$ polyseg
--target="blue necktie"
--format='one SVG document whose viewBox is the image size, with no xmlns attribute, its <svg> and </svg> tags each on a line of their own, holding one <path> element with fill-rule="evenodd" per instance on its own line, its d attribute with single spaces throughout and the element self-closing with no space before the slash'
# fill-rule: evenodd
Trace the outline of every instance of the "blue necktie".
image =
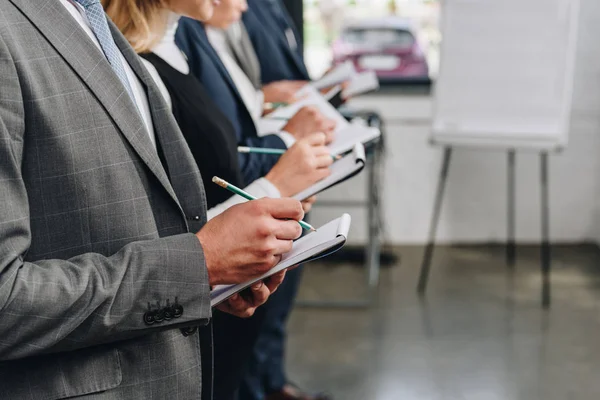
<svg viewBox="0 0 600 400">
<path fill-rule="evenodd" d="M 115 43 L 110 30 L 104 10 L 99 0 L 74 0 L 83 7 L 91 28 L 112 68 L 125 87 L 135 105 L 136 104 L 134 95 L 123 65 L 119 56 L 120 52 Z"/>
</svg>

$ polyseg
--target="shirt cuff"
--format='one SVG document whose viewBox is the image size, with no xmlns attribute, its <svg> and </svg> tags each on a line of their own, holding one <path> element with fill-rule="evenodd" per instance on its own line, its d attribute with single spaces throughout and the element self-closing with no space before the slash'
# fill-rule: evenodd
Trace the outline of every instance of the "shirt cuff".
<svg viewBox="0 0 600 400">
<path fill-rule="evenodd" d="M 284 131 L 280 131 L 275 134 L 283 141 L 287 148 L 291 147 L 295 144 L 296 140 L 294 136 L 288 132 Z"/>
<path fill-rule="evenodd" d="M 262 198 L 266 197 L 271 198 L 280 198 L 281 195 L 278 189 L 269 181 L 265 178 L 259 178 L 243 189 L 257 198 Z M 224 202 L 208 210 L 207 215 L 208 220 L 210 220 L 233 206 L 247 201 L 240 196 L 236 196 L 234 195 Z"/>
<path fill-rule="evenodd" d="M 264 104 L 265 103 L 264 98 L 264 93 L 261 88 L 256 91 L 257 92 L 256 97 L 257 104 L 260 104 L 261 106 L 261 110 L 262 112 L 262 107 Z"/>
<path fill-rule="evenodd" d="M 281 194 L 275 185 L 273 185 L 270 181 L 265 178 L 260 178 L 247 187 L 246 190 L 253 195 L 258 198 L 264 197 L 273 198 L 281 198 Z"/>
</svg>

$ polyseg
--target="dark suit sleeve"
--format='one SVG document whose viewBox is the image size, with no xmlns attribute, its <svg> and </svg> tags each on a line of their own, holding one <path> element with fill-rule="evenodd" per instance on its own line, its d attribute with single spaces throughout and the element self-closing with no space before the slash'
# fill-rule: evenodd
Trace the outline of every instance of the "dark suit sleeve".
<svg viewBox="0 0 600 400">
<path fill-rule="evenodd" d="M 266 175 L 278 161 L 279 157 L 273 155 L 257 154 L 239 154 L 239 161 L 244 180 L 247 185 L 256 180 Z M 276 135 L 267 135 L 269 136 L 259 137 L 247 138 L 240 143 L 241 146 L 267 148 L 286 149 L 287 147 L 281 138 Z"/>
<path fill-rule="evenodd" d="M 24 151 L 27 141 L 24 117 L 24 101 L 15 64 L 5 44 L 0 36 L 0 172 L 0 361 L 16 359 L 47 353 L 79 349 L 139 336 L 159 330 L 187 327 L 206 323 L 211 315 L 208 277 L 202 247 L 194 234 L 185 234 L 159 239 L 130 243 L 110 257 L 95 253 L 82 254 L 70 259 L 53 259 L 31 260 L 26 257 L 34 236 L 44 233 L 31 231 L 28 191 L 22 172 L 24 161 Z M 148 326 L 143 319 L 149 303 L 166 305 L 167 298 L 173 303 L 176 296 L 183 309 L 181 317 Z"/>
</svg>

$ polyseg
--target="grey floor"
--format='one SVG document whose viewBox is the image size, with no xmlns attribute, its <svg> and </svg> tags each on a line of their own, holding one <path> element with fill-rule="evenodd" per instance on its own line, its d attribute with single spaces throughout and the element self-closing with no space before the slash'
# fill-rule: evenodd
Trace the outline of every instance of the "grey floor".
<svg viewBox="0 0 600 400">
<path fill-rule="evenodd" d="M 316 390 L 327 389 L 338 400 L 513 400 L 529 400 L 600 399 L 600 252 L 595 246 L 571 246 L 556 248 L 553 255 L 552 304 L 548 312 L 540 308 L 540 280 L 537 249 L 519 248 L 519 261 L 513 273 L 505 267 L 502 247 L 447 247 L 437 249 L 427 296 L 422 302 L 414 292 L 423 248 L 405 247 L 399 249 L 401 264 L 382 271 L 381 284 L 375 305 L 369 309 L 341 310 L 296 309 L 289 324 L 288 369 L 290 377 L 305 387 Z M 360 267 L 313 264 L 307 267 L 300 297 L 304 299 L 345 298 L 361 294 L 362 273 Z"/>
</svg>

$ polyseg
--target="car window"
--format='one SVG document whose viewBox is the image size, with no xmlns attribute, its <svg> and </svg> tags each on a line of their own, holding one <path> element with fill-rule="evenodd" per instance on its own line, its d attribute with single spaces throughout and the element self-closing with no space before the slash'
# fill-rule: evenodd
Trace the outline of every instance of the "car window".
<svg viewBox="0 0 600 400">
<path fill-rule="evenodd" d="M 343 35 L 344 40 L 349 43 L 359 45 L 369 45 L 367 44 L 403 47 L 411 47 L 414 43 L 415 40 L 413 35 L 408 31 L 399 29 L 381 28 L 371 28 L 367 29 L 361 28 L 352 28 L 345 31 Z"/>
</svg>

